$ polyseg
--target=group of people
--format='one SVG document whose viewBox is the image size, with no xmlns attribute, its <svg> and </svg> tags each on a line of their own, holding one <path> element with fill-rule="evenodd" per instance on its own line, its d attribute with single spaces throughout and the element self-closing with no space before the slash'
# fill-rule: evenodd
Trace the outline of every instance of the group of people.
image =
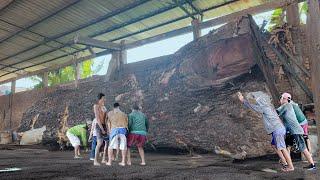
<svg viewBox="0 0 320 180">
<path fill-rule="evenodd" d="M 246 97 L 243 96 L 241 92 L 238 92 L 238 98 L 246 107 L 250 108 L 259 113 L 262 114 L 263 122 L 267 133 L 272 135 L 271 145 L 274 149 L 280 158 L 279 163 L 283 166 L 282 169 L 284 172 L 294 171 L 294 168 L 290 154 L 290 149 L 294 149 L 296 153 L 297 152 L 301 152 L 305 157 L 310 164 L 304 168 L 315 171 L 316 167 L 312 157 L 311 150 L 311 146 L 310 141 L 308 137 L 308 122 L 305 116 L 298 105 L 298 104 L 293 101 L 291 95 L 288 93 L 283 93 L 280 98 L 280 102 L 281 106 L 279 108 L 275 109 L 271 102 L 270 96 L 263 92 L 259 91 L 257 92 L 253 92 L 247 93 Z"/>
<path fill-rule="evenodd" d="M 147 139 L 146 136 L 149 128 L 148 121 L 144 113 L 142 113 L 138 105 L 133 105 L 132 112 L 128 115 L 121 111 L 119 103 L 115 103 L 113 110 L 107 112 L 105 105 L 105 94 L 99 93 L 97 102 L 93 108 L 95 119 L 84 124 L 78 125 L 69 129 L 66 134 L 70 142 L 74 148 L 75 158 L 80 158 L 80 146 L 82 141 L 83 146 L 87 147 L 87 130 L 91 129 L 89 139 L 92 140 L 92 144 L 90 160 L 93 160 L 95 166 L 99 166 L 98 158 L 101 147 L 104 143 L 102 162 L 109 166 L 116 158 L 120 149 L 123 160 L 118 164 L 122 166 L 131 165 L 131 157 L 130 148 L 135 145 L 137 146 L 141 159 L 140 165 L 146 165 L 143 147 Z M 245 98 L 240 91 L 238 94 L 238 98 L 245 106 L 254 110 L 262 115 L 264 125 L 267 133 L 272 135 L 271 145 L 280 158 L 279 163 L 283 166 L 282 170 L 286 172 L 295 171 L 290 154 L 290 148 L 302 153 L 311 165 L 305 167 L 309 170 L 315 170 L 316 167 L 311 154 L 311 145 L 308 136 L 308 122 L 306 118 L 297 103 L 293 101 L 291 95 L 287 93 L 282 94 L 280 98 L 280 107 L 275 109 L 271 101 L 271 97 L 262 91 L 247 93 Z M 105 162 L 106 153 L 109 158 Z M 117 155 L 113 155 L 116 149 Z"/>
<path fill-rule="evenodd" d="M 80 153 L 80 147 L 81 143 L 87 150 L 87 131 L 90 130 L 90 134 L 88 140 L 92 142 L 91 147 L 90 160 L 93 160 L 96 167 L 101 165 L 98 161 L 101 147 L 102 147 L 104 143 L 103 155 L 101 163 L 104 163 L 111 167 L 112 161 L 117 160 L 118 152 L 121 151 L 122 161 L 118 164 L 122 166 L 131 165 L 131 156 L 130 147 L 137 146 L 141 159 L 140 165 L 146 165 L 144 151 L 144 146 L 147 140 L 147 134 L 149 127 L 148 119 L 146 118 L 145 114 L 141 112 L 139 105 L 134 104 L 132 108 L 132 112 L 128 115 L 121 111 L 119 103 L 114 103 L 113 110 L 107 112 L 105 105 L 105 95 L 99 92 L 96 105 L 94 103 L 93 109 L 95 117 L 93 121 L 89 120 L 84 124 L 77 125 L 69 129 L 66 134 L 70 142 L 74 148 L 75 158 L 81 158 Z M 117 151 L 116 156 L 114 155 L 114 151 Z M 106 162 L 106 155 L 107 154 L 108 159 Z"/>
</svg>

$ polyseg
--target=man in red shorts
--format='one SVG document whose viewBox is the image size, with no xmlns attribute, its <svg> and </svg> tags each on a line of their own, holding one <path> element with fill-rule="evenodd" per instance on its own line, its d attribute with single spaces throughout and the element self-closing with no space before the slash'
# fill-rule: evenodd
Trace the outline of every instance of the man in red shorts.
<svg viewBox="0 0 320 180">
<path fill-rule="evenodd" d="M 146 165 L 145 161 L 144 150 L 143 148 L 147 138 L 146 136 L 148 131 L 149 126 L 148 121 L 145 115 L 141 112 L 139 107 L 138 105 L 134 105 L 133 107 L 133 111 L 129 114 L 128 119 L 128 129 L 129 131 L 127 145 L 128 148 L 127 153 L 127 164 L 131 166 L 131 157 L 130 148 L 135 145 L 137 146 L 141 158 L 141 162 L 140 165 L 144 166 L 145 165 Z"/>
</svg>

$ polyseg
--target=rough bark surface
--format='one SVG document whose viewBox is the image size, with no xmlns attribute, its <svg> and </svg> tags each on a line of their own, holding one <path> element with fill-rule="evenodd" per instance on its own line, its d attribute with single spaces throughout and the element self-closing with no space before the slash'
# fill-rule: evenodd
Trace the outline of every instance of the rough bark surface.
<svg viewBox="0 0 320 180">
<path fill-rule="evenodd" d="M 247 17 L 242 20 L 228 24 L 195 41 L 188 44 L 172 55 L 126 65 L 122 73 L 122 77 L 119 81 L 105 82 L 105 77 L 93 78 L 91 82 L 81 83 L 77 89 L 70 88 L 58 89 L 51 93 L 41 100 L 37 102 L 24 113 L 21 125 L 20 131 L 30 130 L 30 125 L 34 124 L 35 128 L 47 125 L 47 130 L 43 138 L 45 142 L 51 142 L 64 141 L 63 134 L 67 128 L 94 117 L 92 107 L 96 100 L 96 95 L 100 92 L 106 93 L 107 99 L 106 106 L 109 110 L 115 101 L 120 102 L 122 110 L 129 114 L 130 106 L 137 102 L 142 106 L 150 121 L 149 143 L 158 149 L 170 148 L 184 150 L 210 152 L 217 148 L 234 153 L 247 154 L 247 156 L 259 156 L 270 152 L 270 138 L 265 132 L 261 118 L 258 114 L 247 109 L 240 104 L 235 95 L 237 91 L 247 92 L 260 90 L 268 91 L 260 70 L 255 66 L 251 44 L 250 33 Z"/>
</svg>

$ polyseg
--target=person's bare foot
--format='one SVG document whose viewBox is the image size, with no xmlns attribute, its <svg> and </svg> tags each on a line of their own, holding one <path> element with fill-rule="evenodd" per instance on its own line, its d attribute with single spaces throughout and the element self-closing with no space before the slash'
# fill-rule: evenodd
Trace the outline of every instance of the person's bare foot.
<svg viewBox="0 0 320 180">
<path fill-rule="evenodd" d="M 107 162 L 106 164 L 107 166 L 111 166 L 111 162 Z"/>
<path fill-rule="evenodd" d="M 146 166 L 146 163 L 144 162 L 139 164 L 142 166 Z"/>
<path fill-rule="evenodd" d="M 284 172 L 289 172 L 294 171 L 294 168 L 291 168 L 288 167 L 280 169 Z"/>
<path fill-rule="evenodd" d="M 100 166 L 101 164 L 97 162 L 94 162 L 94 166 Z"/>
<path fill-rule="evenodd" d="M 122 162 L 118 164 L 121 166 L 125 166 L 125 164 L 126 163 Z"/>
<path fill-rule="evenodd" d="M 132 165 L 131 162 L 127 162 L 127 165 L 131 166 Z"/>
<path fill-rule="evenodd" d="M 74 159 L 82 159 L 82 157 L 77 155 L 78 156 L 74 156 Z"/>
</svg>

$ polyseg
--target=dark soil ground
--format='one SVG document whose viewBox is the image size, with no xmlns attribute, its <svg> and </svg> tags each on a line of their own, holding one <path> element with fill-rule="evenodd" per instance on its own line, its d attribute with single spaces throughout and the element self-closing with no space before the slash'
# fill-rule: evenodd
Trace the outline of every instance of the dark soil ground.
<svg viewBox="0 0 320 180">
<path fill-rule="evenodd" d="M 0 172 L 0 179 L 176 179 L 216 179 L 220 180 L 227 179 L 255 179 L 301 179 L 320 180 L 319 170 L 310 172 L 302 168 L 307 164 L 301 161 L 294 163 L 296 168 L 295 172 L 287 173 L 281 172 L 276 160 L 273 156 L 246 160 L 239 162 L 235 162 L 230 159 L 212 154 L 202 155 L 196 155 L 192 157 L 185 155 L 175 155 L 165 154 L 147 153 L 147 166 L 143 167 L 139 165 L 137 154 L 133 154 L 133 166 L 120 167 L 118 163 L 114 163 L 112 167 L 108 167 L 104 165 L 100 167 L 94 167 L 92 161 L 89 161 L 88 158 L 80 159 L 73 159 L 73 151 L 59 151 L 51 152 L 35 146 L 25 147 L 24 148 L 12 146 L 6 147 L 0 146 L 0 170 L 7 168 L 21 168 L 21 171 L 9 172 Z M 277 172 L 265 172 L 262 170 L 268 168 Z"/>
</svg>

